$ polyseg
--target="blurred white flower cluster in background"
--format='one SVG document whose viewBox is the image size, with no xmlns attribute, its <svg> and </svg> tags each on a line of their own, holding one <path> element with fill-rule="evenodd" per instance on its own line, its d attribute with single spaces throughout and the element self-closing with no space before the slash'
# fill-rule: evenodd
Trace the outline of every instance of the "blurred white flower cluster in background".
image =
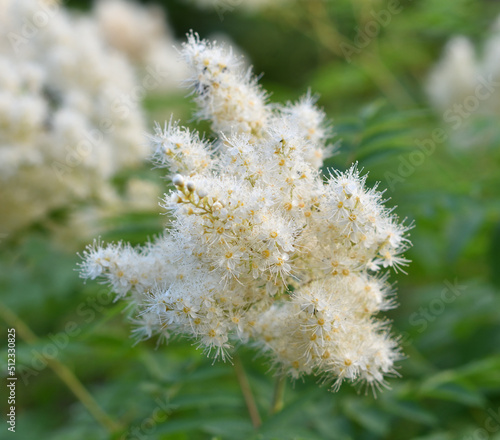
<svg viewBox="0 0 500 440">
<path fill-rule="evenodd" d="M 194 4 L 201 8 L 205 9 L 210 8 L 215 10 L 219 14 L 222 19 L 226 12 L 240 11 L 253 12 L 270 8 L 275 8 L 280 6 L 292 0 L 184 0 Z"/>
<path fill-rule="evenodd" d="M 480 72 L 479 64 L 476 58 L 476 53 L 472 42 L 467 38 L 463 36 L 458 36 L 450 40 L 445 47 L 442 58 L 436 65 L 431 72 L 426 87 L 429 98 L 433 105 L 438 109 L 443 111 L 462 100 L 472 93 L 477 83 Z"/>
<path fill-rule="evenodd" d="M 249 69 L 226 47 L 199 39 L 196 34 L 190 34 L 181 52 L 192 73 L 190 83 L 198 108 L 197 117 L 209 121 L 218 140 L 211 142 L 173 121 L 157 127 L 151 138 L 156 166 L 166 168 L 175 188 L 164 198 L 164 206 L 170 214 L 170 223 L 162 236 L 138 249 L 124 243 L 106 244 L 97 241 L 85 251 L 81 268 L 82 278 L 103 278 L 118 296 L 128 299 L 134 312 L 135 334 L 140 340 L 158 334 L 162 340 L 178 334 L 193 338 L 205 350 L 225 360 L 234 344 L 249 343 L 271 358 L 277 368 L 295 378 L 312 373 L 321 375 L 337 389 L 343 381 L 362 382 L 376 389 L 385 383 L 385 376 L 396 373 L 394 363 L 400 356 L 397 339 L 391 336 L 389 322 L 375 315 L 395 305 L 387 269 L 400 269 L 409 262 L 401 254 L 410 246 L 407 229 L 384 203 L 382 192 L 367 187 L 355 164 L 345 172 L 333 171 L 329 177 L 321 174 L 322 160 L 333 151 L 327 140 L 332 132 L 322 111 L 316 107 L 314 98 L 308 94 L 297 102 L 283 105 L 269 104 L 266 95 Z"/>
<path fill-rule="evenodd" d="M 452 144 L 457 147 L 472 147 L 475 143 L 472 130 L 473 123 L 481 118 L 492 118 L 496 120 L 500 114 L 500 100 L 497 95 L 500 84 L 500 16 L 496 21 L 490 33 L 481 50 L 476 49 L 473 42 L 466 36 L 457 36 L 451 39 L 444 48 L 442 57 L 430 72 L 425 87 L 429 99 L 434 108 L 442 113 L 444 122 L 448 124 L 452 132 Z M 485 127 L 481 124 L 478 135 L 485 137 Z"/>
<path fill-rule="evenodd" d="M 85 203 L 104 206 L 108 210 L 119 197 L 109 181 L 124 168 L 139 166 L 149 151 L 144 136 L 146 129 L 140 100 L 131 98 L 131 94 L 139 84 L 132 67 L 125 57 L 105 43 L 96 21 L 88 16 L 72 16 L 57 1 L 41 0 L 3 0 L 0 18 L 0 169 L 2 215 L 0 219 L 0 230 L 7 232 L 15 231 L 43 219 L 53 210 L 70 208 L 73 204 Z M 155 189 L 150 186 L 146 191 L 153 207 L 156 203 Z M 72 228 L 72 235 L 85 229 Z M 88 225 L 88 213 L 82 216 Z"/>
<path fill-rule="evenodd" d="M 155 5 L 142 5 L 138 3 L 126 0 L 102 0 L 95 3 L 94 14 L 98 26 L 107 42 L 115 48 L 125 54 L 134 65 L 147 72 L 147 69 L 153 67 L 168 72 L 158 84 L 158 89 L 163 91 L 178 90 L 179 82 L 186 78 L 187 68 L 180 58 L 178 53 L 174 47 L 176 43 L 173 34 L 168 27 L 164 9 Z"/>
</svg>

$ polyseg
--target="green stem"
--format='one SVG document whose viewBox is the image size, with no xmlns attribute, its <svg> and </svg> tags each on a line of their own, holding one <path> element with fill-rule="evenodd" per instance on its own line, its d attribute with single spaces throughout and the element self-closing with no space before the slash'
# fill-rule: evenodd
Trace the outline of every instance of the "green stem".
<svg viewBox="0 0 500 440">
<path fill-rule="evenodd" d="M 284 395 L 286 383 L 286 374 L 281 374 L 276 377 L 273 394 L 272 402 L 270 410 L 271 415 L 276 413 L 282 410 L 284 402 Z"/>
<path fill-rule="evenodd" d="M 254 428 L 260 427 L 262 423 L 258 409 L 246 374 L 241 360 L 238 355 L 235 355 L 233 359 L 235 372 L 247 407 Z"/>
<path fill-rule="evenodd" d="M 123 429 L 120 425 L 110 418 L 110 416 L 103 411 L 92 396 L 69 368 L 65 365 L 55 358 L 45 357 L 47 364 L 66 385 L 80 401 L 94 418 L 107 430 L 111 433 L 115 433 Z M 25 322 L 20 319 L 16 314 L 0 302 L 0 315 L 4 321 L 16 331 L 27 344 L 32 345 L 36 344 L 40 341 L 32 331 Z"/>
</svg>

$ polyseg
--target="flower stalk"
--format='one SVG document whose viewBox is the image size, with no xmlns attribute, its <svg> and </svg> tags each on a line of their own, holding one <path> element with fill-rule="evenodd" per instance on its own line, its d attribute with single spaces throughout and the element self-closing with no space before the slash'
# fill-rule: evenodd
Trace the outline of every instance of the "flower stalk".
<svg viewBox="0 0 500 440">
<path fill-rule="evenodd" d="M 254 428 L 259 428 L 262 423 L 261 419 L 253 394 L 249 383 L 248 378 L 240 358 L 238 355 L 235 355 L 233 359 L 233 363 L 238 382 L 241 390 Z"/>
<path fill-rule="evenodd" d="M 270 415 L 276 414 L 282 410 L 284 405 L 284 396 L 286 385 L 286 375 L 281 373 L 276 377 L 275 381 L 273 394 L 271 406 L 269 411 Z"/>
</svg>

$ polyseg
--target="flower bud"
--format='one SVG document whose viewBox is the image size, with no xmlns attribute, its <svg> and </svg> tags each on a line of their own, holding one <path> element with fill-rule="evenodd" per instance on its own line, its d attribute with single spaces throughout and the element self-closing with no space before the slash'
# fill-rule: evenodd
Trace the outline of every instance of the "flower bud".
<svg viewBox="0 0 500 440">
<path fill-rule="evenodd" d="M 172 181 L 175 186 L 183 188 L 185 183 L 184 180 L 184 179 L 181 175 L 177 174 L 173 177 Z"/>
<path fill-rule="evenodd" d="M 190 181 L 188 181 L 186 185 L 188 190 L 191 192 L 193 192 L 195 190 L 195 186 L 194 182 Z"/>
<path fill-rule="evenodd" d="M 200 188 L 197 190 L 197 194 L 200 199 L 202 199 L 208 196 L 208 194 L 207 190 L 203 189 L 204 188 Z"/>
<path fill-rule="evenodd" d="M 171 202 L 175 204 L 176 203 L 180 203 L 182 199 L 181 198 L 178 193 L 172 193 L 171 198 Z"/>
</svg>

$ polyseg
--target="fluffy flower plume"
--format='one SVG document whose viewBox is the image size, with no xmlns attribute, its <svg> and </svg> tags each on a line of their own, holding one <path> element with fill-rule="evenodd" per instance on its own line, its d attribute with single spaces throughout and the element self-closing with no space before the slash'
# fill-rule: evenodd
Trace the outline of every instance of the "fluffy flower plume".
<svg viewBox="0 0 500 440">
<path fill-rule="evenodd" d="M 188 35 L 188 44 L 184 45 L 182 54 L 192 73 L 190 84 L 195 95 L 194 99 L 198 106 L 197 117 L 210 121 L 214 132 L 229 132 L 234 131 L 247 133 L 260 136 L 270 117 L 270 110 L 266 104 L 266 95 L 252 75 L 251 70 L 245 67 L 241 59 L 233 55 L 232 49 L 228 50 L 223 46 L 202 41 L 195 35 Z"/>
<path fill-rule="evenodd" d="M 441 110 L 445 110 L 453 105 L 462 101 L 469 95 L 474 92 L 474 87 L 478 84 L 480 73 L 480 68 L 476 58 L 475 50 L 472 42 L 464 36 L 454 38 L 447 43 L 444 52 L 443 57 L 435 67 L 430 74 L 427 86 L 427 92 L 432 103 L 435 107 Z"/>
<path fill-rule="evenodd" d="M 451 39 L 446 45 L 441 59 L 432 70 L 429 76 L 426 87 L 429 98 L 434 106 L 441 111 L 447 111 L 451 116 L 460 115 L 464 119 L 463 113 L 477 113 L 498 115 L 500 111 L 500 102 L 497 97 L 497 89 L 500 76 L 500 17 L 498 17 L 489 38 L 485 42 L 483 47 L 479 52 L 474 46 L 473 42 L 464 36 L 458 36 Z M 458 109 L 459 105 L 465 109 Z"/>
<path fill-rule="evenodd" d="M 144 125 L 140 103 L 132 100 L 124 101 L 136 84 L 131 67 L 117 52 L 108 50 L 92 21 L 71 17 L 57 2 L 28 0 L 3 1 L 0 25 L 3 35 L 0 41 L 0 167 L 2 186 L 0 201 L 2 211 L 0 230 L 9 232 L 42 219 L 52 210 L 69 207 L 73 202 L 92 199 L 110 201 L 115 196 L 109 182 L 110 178 L 125 167 L 135 165 L 148 155 L 143 139 Z"/>
<path fill-rule="evenodd" d="M 98 26 L 107 42 L 127 56 L 133 64 L 144 70 L 147 74 L 149 69 L 160 70 L 161 78 L 157 74 L 158 88 L 164 90 L 172 90 L 177 87 L 187 74 L 185 64 L 180 60 L 177 52 L 174 48 L 175 39 L 167 24 L 164 10 L 158 6 L 145 6 L 129 0 L 102 0 L 96 3 L 94 12 Z"/>
<path fill-rule="evenodd" d="M 345 172 L 335 171 L 325 179 L 320 172 L 324 158 L 332 151 L 327 142 L 330 131 L 324 115 L 309 94 L 297 102 L 279 106 L 266 104 L 266 95 L 249 71 L 243 71 L 229 49 L 200 40 L 196 34 L 190 34 L 182 52 L 192 71 L 191 86 L 199 108 L 197 116 L 210 121 L 218 139 L 212 143 L 174 122 L 158 127 L 151 139 L 156 165 L 167 169 L 174 187 L 164 199 L 164 206 L 172 218 L 163 236 L 143 247 L 135 248 L 123 243 L 105 245 L 97 241 L 85 251 L 80 274 L 85 278 L 103 277 L 117 294 L 131 302 L 135 311 L 135 333 L 140 339 L 158 335 L 163 339 L 179 334 L 192 338 L 207 351 L 223 359 L 229 356 L 231 347 L 240 342 L 254 345 L 271 358 L 276 367 L 296 378 L 304 374 L 320 374 L 337 389 L 344 380 L 364 382 L 375 388 L 384 383 L 384 376 L 394 374 L 394 361 L 400 357 L 397 341 L 390 336 L 388 323 L 375 317 L 377 313 L 395 306 L 386 268 L 402 269 L 408 262 L 401 254 L 409 245 L 406 229 L 383 203 L 382 192 L 367 187 L 355 164 Z"/>
</svg>

